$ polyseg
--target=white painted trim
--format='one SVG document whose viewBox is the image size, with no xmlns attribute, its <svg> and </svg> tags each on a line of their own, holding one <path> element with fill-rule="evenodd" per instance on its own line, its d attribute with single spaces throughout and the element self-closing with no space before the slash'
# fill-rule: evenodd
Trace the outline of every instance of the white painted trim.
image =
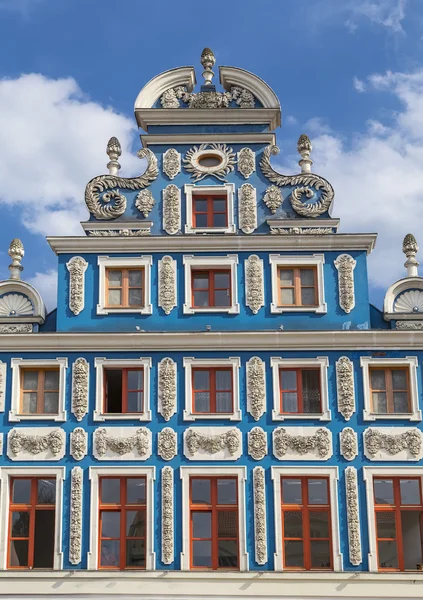
<svg viewBox="0 0 423 600">
<path fill-rule="evenodd" d="M 117 466 L 106 466 L 102 467 L 92 466 L 88 468 L 90 484 L 90 517 L 89 540 L 89 550 L 87 554 L 87 570 L 97 571 L 98 567 L 98 551 L 99 529 L 99 478 L 103 476 L 123 476 L 146 477 L 146 509 L 147 513 L 146 524 L 146 570 L 151 571 L 155 570 L 155 562 L 154 539 L 155 531 L 154 527 L 155 519 L 155 499 L 154 495 L 155 467 L 153 466 L 138 467 L 134 466 L 127 467 Z"/>
<path fill-rule="evenodd" d="M 173 146 L 178 144 L 189 145 L 207 143 L 246 144 L 265 144 L 276 145 L 276 137 L 274 133 L 264 132 L 229 133 L 227 134 L 209 132 L 205 134 L 201 133 L 169 134 L 164 135 L 158 134 L 144 134 L 140 136 L 141 141 L 144 148 L 154 145 L 169 145 Z"/>
<path fill-rule="evenodd" d="M 11 359 L 12 381 L 11 408 L 9 412 L 9 421 L 13 422 L 26 421 L 55 421 L 57 422 L 66 421 L 66 370 L 68 366 L 68 359 L 65 357 L 59 357 L 51 359 L 24 359 L 16 357 Z M 23 415 L 19 413 L 20 403 L 20 394 L 21 390 L 20 377 L 22 368 L 38 368 L 59 367 L 59 387 L 58 410 L 57 415 Z"/>
<path fill-rule="evenodd" d="M 11 477 L 15 476 L 40 477 L 56 477 L 56 482 L 55 529 L 55 537 L 54 552 L 53 569 L 58 570 L 62 569 L 63 563 L 62 540 L 63 514 L 63 485 L 66 474 L 66 467 L 36 466 L 38 467 L 23 466 L 19 467 L 0 467 L 0 569 L 6 570 L 7 566 L 7 551 L 9 519 L 10 486 L 9 483 Z"/>
<path fill-rule="evenodd" d="M 241 362 L 239 357 L 231 357 L 220 359 L 198 359 L 191 357 L 184 357 L 183 364 L 185 371 L 185 405 L 182 418 L 186 421 L 204 420 L 223 419 L 233 421 L 238 421 L 242 419 L 242 413 L 240 405 L 239 378 L 239 371 Z M 226 413 L 205 415 L 203 414 L 199 415 L 192 412 L 192 367 L 232 367 L 233 403 L 233 413 Z"/>
<path fill-rule="evenodd" d="M 195 476 L 204 475 L 204 477 L 220 476 L 236 476 L 238 479 L 238 507 L 239 549 L 239 571 L 248 571 L 248 558 L 246 528 L 246 501 L 245 484 L 247 477 L 247 471 L 245 466 L 203 466 L 194 467 L 180 467 L 180 477 L 182 481 L 182 551 L 180 555 L 181 571 L 190 571 L 190 530 L 189 507 L 189 482 L 191 476 Z"/>
<path fill-rule="evenodd" d="M 95 407 L 93 414 L 93 421 L 107 421 L 112 420 L 151 421 L 151 414 L 150 371 L 152 362 L 150 358 L 141 357 L 138 359 L 107 359 L 103 357 L 95 357 L 94 362 L 96 373 L 96 384 Z M 144 411 L 141 415 L 131 414 L 115 414 L 111 415 L 103 413 L 104 383 L 104 368 L 117 367 L 123 368 L 134 367 L 144 368 L 144 385 L 143 404 Z"/>
<path fill-rule="evenodd" d="M 421 317 L 421 313 L 409 313 L 394 311 L 395 299 L 403 292 L 410 289 L 416 289 L 423 290 L 423 277 L 407 277 L 397 281 L 390 286 L 385 294 L 384 303 L 384 312 L 385 320 L 397 319 L 401 320 L 408 315 L 411 318 L 415 319 Z"/>
<path fill-rule="evenodd" d="M 234 202 L 235 186 L 232 182 L 218 185 L 206 185 L 184 184 L 184 190 L 186 201 L 186 215 L 185 234 L 224 233 L 230 234 L 236 233 L 236 227 L 234 219 Z M 226 195 L 227 199 L 227 219 L 228 227 L 204 228 L 197 228 L 193 226 L 193 204 L 192 200 L 193 194 L 198 195 L 206 195 L 217 194 Z M 211 151 L 205 149 L 204 153 L 209 154 Z"/>
<path fill-rule="evenodd" d="M 97 314 L 102 315 L 122 313 L 141 314 L 148 315 L 152 314 L 151 293 L 151 276 L 152 256 L 126 257 L 119 257 L 99 256 L 97 261 L 99 268 L 99 292 L 97 308 Z M 144 268 L 144 307 L 140 308 L 110 308 L 105 306 L 106 284 L 106 268 L 133 268 L 135 267 Z"/>
<path fill-rule="evenodd" d="M 324 254 L 315 254 L 308 256 L 291 256 L 276 254 L 269 254 L 269 262 L 271 266 L 271 280 L 272 292 L 271 313 L 297 312 L 302 313 L 314 313 L 321 314 L 327 312 L 327 305 L 325 301 L 325 296 L 323 266 L 325 262 Z M 316 307 L 279 306 L 278 289 L 278 281 L 277 272 L 279 266 L 291 266 L 295 267 L 304 266 L 312 266 L 316 267 L 317 277 L 317 283 L 318 303 Z"/>
<path fill-rule="evenodd" d="M 282 513 L 281 508 L 281 476 L 320 476 L 329 478 L 329 482 L 332 540 L 333 564 L 333 571 L 343 571 L 343 557 L 341 552 L 340 539 L 340 525 L 338 501 L 338 485 L 339 475 L 337 466 L 325 467 L 315 466 L 311 467 L 285 466 L 287 467 L 271 466 L 271 477 L 274 483 L 274 503 L 275 525 L 275 552 L 274 556 L 275 564 L 275 571 L 283 571 Z"/>
<path fill-rule="evenodd" d="M 367 421 L 384 420 L 397 420 L 422 421 L 422 413 L 419 407 L 417 380 L 418 359 L 414 356 L 409 356 L 404 358 L 387 358 L 360 357 L 360 366 L 362 367 L 364 407 L 363 414 L 363 420 Z M 396 414 L 380 414 L 372 413 L 371 408 L 370 381 L 369 371 L 370 367 L 405 367 L 409 369 L 411 412 L 404 414 L 400 413 Z M 413 347 L 412 342 L 409 346 Z"/>
<path fill-rule="evenodd" d="M 220 81 L 225 90 L 229 91 L 234 86 L 245 88 L 252 93 L 257 100 L 262 104 L 264 108 L 274 108 L 280 110 L 280 105 L 279 100 L 275 93 L 269 85 L 258 76 L 246 70 L 237 67 L 227 66 L 219 66 Z M 280 125 L 280 114 L 279 118 L 277 125 Z"/>
<path fill-rule="evenodd" d="M 27 282 L 20 279 L 6 279 L 0 282 L 0 295 L 3 296 L 7 294 L 14 293 L 20 294 L 25 296 L 29 299 L 33 306 L 33 311 L 31 315 L 27 315 L 24 317 L 19 317 L 2 316 L 0 319 L 0 323 L 10 323 L 15 324 L 20 322 L 37 323 L 44 323 L 46 315 L 45 306 L 40 294 L 34 287 Z"/>
<path fill-rule="evenodd" d="M 186 66 L 167 70 L 153 77 L 140 91 L 135 101 L 134 108 L 136 113 L 141 109 L 153 107 L 156 102 L 166 90 L 174 87 L 183 86 L 187 88 L 188 92 L 191 92 L 196 82 L 195 71 L 193 66 Z"/>
<path fill-rule="evenodd" d="M 183 307 L 183 314 L 206 313 L 218 313 L 239 314 L 237 276 L 238 255 L 228 255 L 224 256 L 203 256 L 183 255 L 185 287 L 185 301 Z M 192 308 L 191 303 L 191 271 L 193 267 L 206 269 L 226 267 L 230 269 L 231 275 L 231 294 L 232 304 L 230 307 L 218 308 Z"/>
<path fill-rule="evenodd" d="M 329 363 L 328 357 L 324 356 L 317 356 L 319 357 L 305 359 L 301 358 L 295 359 L 285 359 L 281 357 L 270 357 L 270 363 L 272 368 L 273 390 L 273 399 L 272 420 L 279 421 L 294 419 L 318 419 L 322 421 L 329 421 L 331 418 L 331 411 L 329 407 L 328 374 L 327 374 Z M 297 368 L 308 368 L 313 366 L 320 367 L 321 399 L 322 412 L 316 414 L 312 413 L 287 415 L 280 412 L 280 390 L 279 369 L 288 367 Z"/>
</svg>

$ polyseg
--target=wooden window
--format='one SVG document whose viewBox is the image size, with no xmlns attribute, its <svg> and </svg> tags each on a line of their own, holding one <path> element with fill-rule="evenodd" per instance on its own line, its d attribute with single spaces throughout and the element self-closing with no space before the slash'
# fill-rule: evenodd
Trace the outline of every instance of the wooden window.
<svg viewBox="0 0 423 600">
<path fill-rule="evenodd" d="M 370 367 L 370 381 L 372 404 L 372 412 L 376 414 L 384 414 L 407 413 L 411 413 L 409 374 L 408 368 Z"/>
<path fill-rule="evenodd" d="M 54 562 L 55 521 L 56 483 L 55 478 L 44 478 L 38 477 L 28 478 L 12 477 L 10 483 L 9 528 L 8 559 L 7 563 L 9 569 L 52 569 Z"/>
<path fill-rule="evenodd" d="M 25 415 L 42 414 L 50 415 L 53 414 L 58 414 L 59 406 L 59 369 L 42 369 L 22 368 L 20 371 L 21 393 L 21 414 Z"/>
<path fill-rule="evenodd" d="M 215 368 L 197 367 L 192 369 L 193 409 L 193 413 L 203 413 L 207 414 L 214 413 L 233 413 L 233 369 L 221 367 Z"/>
<path fill-rule="evenodd" d="M 226 569 L 239 569 L 238 526 L 238 506 L 237 477 L 190 477 L 190 520 L 191 542 L 191 568 L 215 570 Z"/>
<path fill-rule="evenodd" d="M 421 488 L 421 478 L 403 477 L 394 477 L 390 478 L 373 478 L 374 491 L 375 519 L 378 564 L 379 571 L 394 571 L 419 570 L 423 561 L 422 548 L 423 539 L 422 534 L 422 524 L 423 510 Z"/>
<path fill-rule="evenodd" d="M 104 368 L 104 388 L 105 392 L 104 405 L 104 413 L 122 414 L 135 413 L 143 413 L 144 399 L 144 370 L 137 368 Z"/>
<path fill-rule="evenodd" d="M 129 569 L 145 569 L 146 565 L 146 477 L 117 477 L 100 477 L 99 525 L 100 529 L 99 542 L 99 568 L 120 570 Z"/>
<path fill-rule="evenodd" d="M 144 306 L 144 269 L 140 268 L 106 268 L 106 297 L 105 302 L 107 307 L 112 308 L 135 308 Z"/>
<path fill-rule="evenodd" d="M 192 270 L 192 304 L 193 308 L 220 307 L 231 307 L 231 270 L 213 270 Z"/>
<path fill-rule="evenodd" d="M 198 228 L 224 228 L 228 226 L 227 203 L 227 195 L 212 195 L 208 196 L 200 195 L 193 195 L 192 201 L 193 209 L 193 227 Z"/>
<path fill-rule="evenodd" d="M 288 477 L 282 476 L 281 481 L 282 499 L 282 527 L 284 568 L 294 570 L 324 570 L 333 569 L 332 554 L 331 524 L 329 486 L 328 477 Z"/>
<path fill-rule="evenodd" d="M 278 288 L 279 306 L 296 306 L 300 307 L 313 306 L 317 306 L 317 272 L 315 267 L 287 267 L 278 267 Z"/>
<path fill-rule="evenodd" d="M 290 369 L 281 368 L 279 371 L 280 379 L 280 407 L 281 413 L 296 414 L 303 414 L 310 413 L 317 414 L 322 412 L 321 395 L 320 369 Z"/>
</svg>

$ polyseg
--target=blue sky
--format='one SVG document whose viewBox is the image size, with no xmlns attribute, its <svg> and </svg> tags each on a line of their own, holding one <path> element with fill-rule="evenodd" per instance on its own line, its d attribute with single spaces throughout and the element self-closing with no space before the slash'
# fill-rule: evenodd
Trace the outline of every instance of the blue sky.
<svg viewBox="0 0 423 600">
<path fill-rule="evenodd" d="M 378 246 L 369 260 L 372 300 L 380 307 L 386 287 L 404 274 L 401 241 L 409 229 L 418 236 L 423 227 L 420 199 L 423 187 L 423 0 L 241 0 L 205 2 L 148 2 L 133 0 L 0 0 L 0 235 L 0 277 L 7 277 L 9 239 L 20 236 L 26 248 L 24 276 L 44 292 L 49 308 L 54 308 L 55 258 L 44 239 L 44 235 L 81 234 L 78 222 L 85 219 L 84 188 L 90 178 L 106 171 L 105 145 L 111 135 L 118 135 L 123 147 L 122 175 L 139 173 L 139 161 L 133 156 L 139 145 L 133 117 L 133 103 L 142 86 L 160 71 L 183 65 L 194 65 L 200 74 L 199 56 L 204 45 L 212 47 L 218 64 L 238 66 L 252 71 L 269 83 L 281 100 L 284 124 L 277 134 L 281 152 L 278 158 L 279 168 L 291 173 L 296 168 L 296 138 L 304 131 L 313 139 L 314 170 L 332 181 L 336 195 L 332 215 L 342 217 L 342 231 L 378 231 Z"/>
</svg>

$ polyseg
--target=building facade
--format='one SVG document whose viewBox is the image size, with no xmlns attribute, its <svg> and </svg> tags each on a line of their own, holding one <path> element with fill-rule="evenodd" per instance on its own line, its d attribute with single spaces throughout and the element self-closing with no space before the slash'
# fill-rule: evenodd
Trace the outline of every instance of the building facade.
<svg viewBox="0 0 423 600">
<path fill-rule="evenodd" d="M 312 170 L 311 143 L 305 134 L 298 139 L 299 173 L 285 176 L 277 170 L 275 131 L 281 122 L 280 103 L 271 88 L 256 75 L 235 67 L 219 67 L 220 92 L 213 80 L 214 54 L 206 48 L 201 55 L 204 82 L 197 92 L 194 67 L 175 68 L 158 75 L 143 87 L 135 102 L 135 117 L 142 134 L 140 177 L 124 178 L 119 175 L 120 143 L 113 137 L 107 147 L 109 174 L 96 177 L 86 186 L 85 199 L 89 214 L 81 236 L 47 238 L 58 259 L 58 309 L 47 315 L 41 295 L 23 278 L 24 247 L 17 238 L 10 243 L 10 278 L 0 283 L 0 597 L 167 597 L 388 598 L 421 597 L 423 593 L 422 557 L 423 479 L 422 376 L 423 346 L 423 278 L 418 276 L 417 244 L 412 234 L 404 237 L 405 275 L 387 290 L 383 312 L 369 304 L 367 258 L 376 241 L 376 234 L 338 233 L 339 220 L 330 215 L 335 193 L 330 183 Z"/>
</svg>

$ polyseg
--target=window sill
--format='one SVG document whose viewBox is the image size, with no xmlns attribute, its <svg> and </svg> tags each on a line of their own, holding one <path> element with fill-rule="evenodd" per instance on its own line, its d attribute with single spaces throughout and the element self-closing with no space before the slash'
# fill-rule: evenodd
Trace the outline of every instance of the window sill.
<svg viewBox="0 0 423 600">
<path fill-rule="evenodd" d="M 118 414 L 120 413 L 113 414 L 109 414 L 99 413 L 94 410 L 93 417 L 93 421 L 151 421 L 152 418 L 151 411 L 147 411 L 141 414 L 134 413 L 128 414 Z"/>
<path fill-rule="evenodd" d="M 306 312 L 312 313 L 323 314 L 327 313 L 327 304 L 323 303 L 322 305 L 316 306 L 304 307 L 292 306 L 282 306 L 276 305 L 272 303 L 271 306 L 271 313 L 275 314 L 279 314 L 289 312 L 307 313 Z"/>
<path fill-rule="evenodd" d="M 417 421 L 422 421 L 422 414 L 420 409 L 412 413 L 406 413 L 384 414 L 379 414 L 371 413 L 365 410 L 363 412 L 363 421 L 390 420 L 394 420 Z"/>
<path fill-rule="evenodd" d="M 236 232 L 235 225 L 233 224 L 227 227 L 199 228 L 190 227 L 186 225 L 185 228 L 185 234 L 189 234 L 193 235 L 198 234 L 212 234 L 216 233 L 225 234 L 235 234 Z"/>
<path fill-rule="evenodd" d="M 98 315 L 119 314 L 139 314 L 152 315 L 152 304 L 147 304 L 146 306 L 137 308 L 109 308 L 98 304 L 97 307 L 97 311 L 96 311 Z"/>
<path fill-rule="evenodd" d="M 272 410 L 272 421 L 296 420 L 294 419 L 301 420 L 310 420 L 331 421 L 331 411 L 329 410 L 323 413 L 310 413 L 304 414 L 306 413 L 296 414 L 283 414 L 277 411 Z"/>
<path fill-rule="evenodd" d="M 201 308 L 193 308 L 185 304 L 183 306 L 183 314 L 210 313 L 218 313 L 235 314 L 239 314 L 239 304 L 235 304 L 229 307 L 215 308 L 211 307 Z"/>
<path fill-rule="evenodd" d="M 183 421 L 212 420 L 217 420 L 242 421 L 242 412 L 239 410 L 237 410 L 232 413 L 219 413 L 221 414 L 214 413 L 206 414 L 208 413 L 199 414 L 184 410 L 183 415 Z"/>
<path fill-rule="evenodd" d="M 30 415 L 20 414 L 10 411 L 9 412 L 8 420 L 11 422 L 30 421 L 46 421 L 65 422 L 67 417 L 66 416 L 66 411 L 54 415 L 50 414 L 40 415 L 41 414 Z"/>
</svg>

